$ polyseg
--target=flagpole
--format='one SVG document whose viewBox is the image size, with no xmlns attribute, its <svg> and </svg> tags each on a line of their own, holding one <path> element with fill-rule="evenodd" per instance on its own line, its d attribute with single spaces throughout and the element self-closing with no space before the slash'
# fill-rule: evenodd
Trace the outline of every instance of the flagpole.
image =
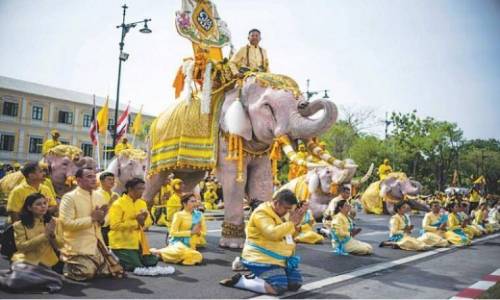
<svg viewBox="0 0 500 300">
<path fill-rule="evenodd" d="M 134 132 L 133 133 L 134 135 L 132 141 L 133 148 L 135 148 L 135 141 L 137 133 L 134 129 L 135 129 L 135 122 L 137 121 L 137 117 L 138 115 L 136 115 L 134 119 L 134 123 L 132 124 Z M 139 112 L 139 115 L 143 115 L 142 114 L 143 106 L 142 104 Z"/>
<path fill-rule="evenodd" d="M 99 170 L 101 166 L 100 163 L 100 156 L 99 137 L 97 123 L 96 105 L 95 100 L 95 93 L 93 96 L 93 112 L 94 118 L 93 122 L 94 122 L 93 126 L 95 131 L 96 137 L 96 145 L 97 159 L 97 163 Z"/>
<path fill-rule="evenodd" d="M 106 128 L 105 137 L 105 144 L 103 146 L 104 165 L 104 169 L 107 169 L 107 155 L 106 150 L 108 149 L 106 149 L 108 141 L 108 131 Z"/>
</svg>

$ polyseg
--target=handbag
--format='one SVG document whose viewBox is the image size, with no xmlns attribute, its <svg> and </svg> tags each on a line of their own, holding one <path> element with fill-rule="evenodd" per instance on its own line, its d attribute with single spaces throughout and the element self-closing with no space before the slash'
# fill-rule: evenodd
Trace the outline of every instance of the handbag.
<svg viewBox="0 0 500 300">
<path fill-rule="evenodd" d="M 0 277 L 0 288 L 12 292 L 46 292 L 53 293 L 62 289 L 63 283 L 61 276 L 49 269 L 43 266 L 30 264 L 23 262 L 14 262 L 11 266 L 11 270 L 1 276 Z"/>
<path fill-rule="evenodd" d="M 1 237 L 0 243 L 1 247 L 0 250 L 0 254 L 9 260 L 11 260 L 11 259 L 15 252 L 17 252 L 17 248 L 15 242 L 14 231 L 13 226 L 11 223 L 4 231 Z"/>
</svg>

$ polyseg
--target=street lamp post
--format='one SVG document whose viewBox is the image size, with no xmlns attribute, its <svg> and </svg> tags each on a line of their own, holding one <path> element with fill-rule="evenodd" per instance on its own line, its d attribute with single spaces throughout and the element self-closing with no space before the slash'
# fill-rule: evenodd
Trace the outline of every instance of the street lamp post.
<svg viewBox="0 0 500 300">
<path fill-rule="evenodd" d="M 152 19 L 145 19 L 141 21 L 125 24 L 126 9 L 129 7 L 125 4 L 122 6 L 123 10 L 123 15 L 122 24 L 115 27 L 121 28 L 121 40 L 119 44 L 120 48 L 119 63 L 118 72 L 117 91 L 115 107 L 114 122 L 113 144 L 113 148 L 115 148 L 117 142 L 116 138 L 118 133 L 117 132 L 117 128 L 119 105 L 120 87 L 122 62 L 126 61 L 130 54 L 123 52 L 124 44 L 124 40 L 126 35 L 130 29 L 136 27 L 137 24 L 144 23 L 144 27 L 139 31 L 142 33 L 149 33 L 153 32 L 149 29 L 147 23 Z"/>
<path fill-rule="evenodd" d="M 328 99 L 329 97 L 327 93 L 328 93 L 328 90 L 310 91 L 309 88 L 310 83 L 310 79 L 307 79 L 307 89 L 305 93 L 306 95 L 306 100 L 309 101 L 312 97 L 313 96 L 321 92 L 324 92 L 323 98 Z"/>
</svg>

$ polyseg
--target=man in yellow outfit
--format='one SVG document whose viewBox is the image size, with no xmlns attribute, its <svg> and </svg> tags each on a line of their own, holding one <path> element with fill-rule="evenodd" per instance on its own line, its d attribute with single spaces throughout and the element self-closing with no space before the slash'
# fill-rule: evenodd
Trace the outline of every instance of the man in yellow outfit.
<svg viewBox="0 0 500 300">
<path fill-rule="evenodd" d="M 235 274 L 232 278 L 223 280 L 219 283 L 225 286 L 243 289 L 263 294 L 280 295 L 288 290 L 296 291 L 301 287 L 302 277 L 298 268 L 300 258 L 295 255 L 296 245 L 292 237 L 297 231 L 308 208 L 308 204 L 304 203 L 300 208 L 294 208 L 298 203 L 297 199 L 292 191 L 285 189 L 276 194 L 273 200 L 262 203 L 251 215 L 246 228 L 246 240 L 241 257 L 241 264 L 254 274 L 248 275 Z M 288 218 L 284 217 L 288 214 Z"/>
<path fill-rule="evenodd" d="M 267 53 L 263 48 L 259 46 L 261 39 L 261 32 L 257 29 L 253 29 L 249 31 L 248 38 L 249 44 L 246 46 L 239 49 L 236 53 L 230 60 L 230 67 L 233 74 L 238 77 L 242 78 L 246 72 L 252 71 L 265 72 L 269 72 L 269 63 Z"/>
<path fill-rule="evenodd" d="M 172 194 L 171 195 L 167 201 L 167 207 L 166 224 L 167 228 L 169 228 L 173 219 L 173 215 L 177 212 L 181 210 L 182 207 L 181 202 L 182 191 L 183 185 L 183 181 L 180 179 L 176 178 L 171 181 L 172 190 Z"/>
<path fill-rule="evenodd" d="M 217 209 L 217 204 L 218 196 L 216 191 L 217 187 L 216 183 L 210 181 L 206 183 L 206 190 L 204 194 L 204 208 L 207 210 L 213 210 Z"/>
<path fill-rule="evenodd" d="M 307 174 L 308 170 L 306 166 L 298 165 L 291 161 L 289 167 L 288 180 L 291 180 L 297 177 Z M 299 143 L 298 147 L 297 158 L 298 160 L 302 160 L 306 161 L 308 154 L 308 153 L 304 144 L 303 143 Z"/>
<path fill-rule="evenodd" d="M 118 156 L 121 151 L 128 149 L 133 149 L 132 144 L 131 146 L 128 142 L 128 140 L 125 136 L 123 139 L 122 137 L 121 143 L 120 143 L 116 145 L 114 150 L 115 156 Z"/>
<path fill-rule="evenodd" d="M 54 128 L 51 132 L 52 139 L 49 139 L 44 142 L 42 148 L 42 155 L 45 156 L 46 154 L 50 149 L 55 147 L 61 144 L 60 140 L 59 142 L 60 133 L 55 129 Z"/>
<path fill-rule="evenodd" d="M 380 179 L 381 180 L 385 179 L 387 175 L 393 171 L 393 170 L 390 164 L 389 165 L 389 160 L 386 158 L 383 163 L 379 166 L 378 171 Z"/>
<path fill-rule="evenodd" d="M 41 193 L 47 198 L 49 207 L 49 213 L 55 214 L 58 208 L 57 203 L 53 194 L 49 189 L 49 188 L 42 184 L 45 180 L 43 171 L 40 167 L 38 162 L 27 162 L 21 171 L 25 179 L 10 192 L 7 202 L 7 211 L 12 223 L 18 220 L 18 219 L 26 198 L 33 193 Z"/>
</svg>

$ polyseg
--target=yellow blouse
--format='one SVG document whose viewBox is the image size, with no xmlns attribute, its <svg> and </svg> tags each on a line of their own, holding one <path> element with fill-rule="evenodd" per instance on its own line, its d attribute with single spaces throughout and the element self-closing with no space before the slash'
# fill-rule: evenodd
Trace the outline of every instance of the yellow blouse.
<svg viewBox="0 0 500 300">
<path fill-rule="evenodd" d="M 348 217 L 343 214 L 339 212 L 335 216 L 332 221 L 332 227 L 335 231 L 335 234 L 341 239 L 342 239 L 351 235 L 350 231 L 351 227 L 351 222 Z"/>
<path fill-rule="evenodd" d="M 56 264 L 59 260 L 50 243 L 45 234 L 45 225 L 42 219 L 35 219 L 33 228 L 26 227 L 19 221 L 15 222 L 13 225 L 15 241 L 17 252 L 13 255 L 12 260 L 14 262 L 26 262 L 35 265 L 41 264 L 50 267 Z M 60 223 L 56 220 L 57 223 L 55 233 L 56 237 L 55 242 L 58 247 L 63 247 L 62 233 Z"/>
<path fill-rule="evenodd" d="M 427 232 L 437 232 L 438 230 L 438 228 L 434 226 L 431 226 L 431 224 L 434 224 L 440 220 L 441 216 L 442 215 L 438 214 L 437 215 L 432 212 L 427 212 L 429 213 L 426 213 L 422 221 L 422 228 Z"/>
<path fill-rule="evenodd" d="M 405 234 L 404 230 L 407 225 L 405 222 L 405 220 L 406 216 L 402 216 L 398 214 L 396 214 L 392 216 L 390 220 L 390 236 L 396 235 L 399 234 Z"/>
<path fill-rule="evenodd" d="M 453 231 L 453 230 L 462 228 L 461 223 L 456 214 L 455 213 L 451 213 L 448 215 L 447 228 L 448 230 Z"/>
</svg>

